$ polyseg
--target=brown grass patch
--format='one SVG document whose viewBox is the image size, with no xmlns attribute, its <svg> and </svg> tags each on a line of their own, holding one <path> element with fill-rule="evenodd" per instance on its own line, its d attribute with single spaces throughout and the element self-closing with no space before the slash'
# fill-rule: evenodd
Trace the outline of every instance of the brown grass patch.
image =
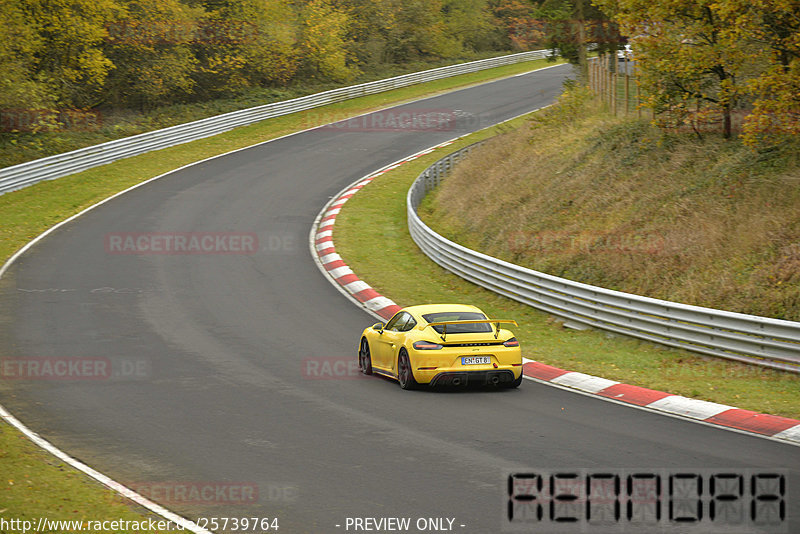
<svg viewBox="0 0 800 534">
<path fill-rule="evenodd" d="M 593 108 L 590 101 L 574 91 L 566 97 L 573 102 L 538 116 L 522 127 L 493 139 L 474 152 L 423 205 L 422 216 L 433 228 L 459 243 L 537 270 L 591 284 L 668 300 L 799 321 L 800 317 L 800 142 L 758 154 L 736 142 L 708 136 L 701 142 L 688 134 L 662 133 L 643 120 L 610 116 Z"/>
</svg>

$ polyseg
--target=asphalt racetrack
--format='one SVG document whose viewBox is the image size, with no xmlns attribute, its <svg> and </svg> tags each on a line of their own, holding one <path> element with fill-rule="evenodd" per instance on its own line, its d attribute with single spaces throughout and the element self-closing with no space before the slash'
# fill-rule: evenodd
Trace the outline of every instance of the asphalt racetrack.
<svg viewBox="0 0 800 534">
<path fill-rule="evenodd" d="M 352 518 L 410 518 L 413 533 L 419 518 L 450 518 L 453 532 L 501 533 L 507 509 L 507 469 L 566 471 L 582 468 L 620 472 L 624 469 L 748 473 L 783 469 L 788 481 L 787 520 L 767 531 L 800 532 L 800 448 L 659 415 L 527 381 L 514 391 L 403 391 L 392 381 L 340 371 L 347 362 L 355 364 L 359 331 L 375 321 L 332 287 L 311 259 L 307 241 L 312 221 L 329 198 L 351 182 L 387 164 L 451 138 L 552 103 L 571 69 L 561 66 L 441 95 L 336 128 L 319 128 L 191 166 L 118 197 L 56 231 L 19 259 L 0 282 L 0 341 L 4 358 L 79 359 L 96 369 L 94 380 L 5 380 L 0 386 L 0 403 L 38 433 L 67 452 L 188 517 L 277 517 L 281 534 L 356 532 Z M 127 253 L 125 239 L 144 235 L 153 248 L 159 236 L 214 237 L 213 253 Z M 434 110 L 458 117 L 454 127 L 389 128 L 404 110 L 412 115 Z M 617 526 L 592 526 L 582 520 L 568 532 L 618 532 Z M 525 527 L 525 532 L 563 532 L 550 523 Z M 700 532 L 675 528 L 657 532 Z M 198 496 L 204 486 L 216 490 Z M 644 526 L 625 532 L 649 532 Z M 255 237 L 257 250 L 246 249 Z"/>
</svg>

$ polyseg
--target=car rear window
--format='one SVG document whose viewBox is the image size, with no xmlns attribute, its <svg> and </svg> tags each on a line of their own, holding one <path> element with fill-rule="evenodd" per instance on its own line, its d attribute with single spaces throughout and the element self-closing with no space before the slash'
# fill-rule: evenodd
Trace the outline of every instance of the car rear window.
<svg viewBox="0 0 800 534">
<path fill-rule="evenodd" d="M 474 312 L 441 312 L 422 315 L 428 323 L 435 322 L 468 320 L 479 320 L 486 319 L 485 314 Z M 466 333 L 479 333 L 492 332 L 492 326 L 488 323 L 478 323 L 474 324 L 452 325 L 447 325 L 447 334 Z M 442 334 L 444 331 L 444 325 L 438 325 L 432 327 L 437 333 Z"/>
</svg>

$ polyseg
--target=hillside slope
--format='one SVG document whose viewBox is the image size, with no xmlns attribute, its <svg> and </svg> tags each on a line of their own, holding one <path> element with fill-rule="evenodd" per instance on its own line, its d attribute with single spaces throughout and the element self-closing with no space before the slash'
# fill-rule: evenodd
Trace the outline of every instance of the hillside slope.
<svg viewBox="0 0 800 534">
<path fill-rule="evenodd" d="M 597 110 L 586 94 L 574 89 L 563 96 L 559 105 L 538 116 L 522 128 L 505 133 L 474 151 L 421 207 L 422 217 L 430 226 L 452 240 L 497 257 L 547 273 L 603 287 L 692 304 L 800 321 L 800 142 L 791 142 L 760 153 L 710 134 L 701 139 L 691 133 L 658 131 L 645 119 L 612 117 Z"/>
</svg>

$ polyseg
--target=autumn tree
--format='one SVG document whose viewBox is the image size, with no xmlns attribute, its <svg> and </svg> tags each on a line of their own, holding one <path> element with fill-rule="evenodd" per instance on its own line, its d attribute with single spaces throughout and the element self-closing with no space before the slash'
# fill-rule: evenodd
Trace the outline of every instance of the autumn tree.
<svg viewBox="0 0 800 534">
<path fill-rule="evenodd" d="M 349 47 L 349 51 L 360 65 L 374 65 L 390 63 L 395 59 L 390 45 L 398 31 L 397 26 L 398 0 L 336 0 L 335 5 L 339 10 L 346 12 L 349 18 L 348 33 L 346 42 Z"/>
<path fill-rule="evenodd" d="M 642 86 L 648 96 L 647 103 L 658 113 L 669 120 L 692 123 L 699 120 L 711 120 L 715 114 L 721 116 L 723 137 L 729 138 L 732 134 L 732 115 L 745 97 L 747 81 L 756 73 L 762 54 L 760 48 L 745 40 L 741 40 L 731 26 L 730 15 L 720 10 L 718 0 L 672 0 L 657 2 L 641 0 L 598 0 L 598 4 L 616 14 L 625 34 L 634 37 L 637 65 Z"/>
<path fill-rule="evenodd" d="M 529 0 L 492 0 L 490 5 L 497 24 L 504 30 L 508 45 L 515 50 L 530 50 L 543 45 L 545 35 L 543 22 L 535 16 L 537 6 Z"/>
<path fill-rule="evenodd" d="M 114 66 L 105 53 L 103 48 L 107 34 L 107 24 L 118 19 L 121 14 L 120 7 L 112 0 L 73 0 L 69 2 L 60 2 L 49 0 L 26 0 L 18 3 L 29 30 L 35 33 L 36 51 L 29 72 L 30 79 L 48 86 L 54 99 L 61 105 L 82 107 L 96 105 L 103 100 L 102 93 L 107 76 Z"/>
<path fill-rule="evenodd" d="M 300 14 L 301 25 L 300 36 L 300 46 L 302 66 L 306 74 L 311 77 L 343 81 L 350 80 L 360 72 L 348 53 L 348 38 L 350 21 L 346 11 L 337 8 L 331 0 L 311 0 L 301 7 Z"/>
<path fill-rule="evenodd" d="M 146 109 L 176 102 L 203 100 L 240 93 L 248 89 L 311 79 L 347 82 L 359 75 L 361 67 L 458 57 L 480 51 L 506 49 L 512 44 L 505 34 L 521 4 L 528 15 L 533 4 L 528 0 L 69 0 L 2 0 L 0 8 L 0 109 L 22 107 L 128 107 Z M 499 22 L 498 13 L 509 14 L 506 22 Z"/>
<path fill-rule="evenodd" d="M 535 15 L 542 21 L 545 45 L 549 49 L 557 51 L 557 55 L 578 66 L 584 81 L 588 76 L 588 65 L 587 61 L 589 46 L 597 53 L 615 52 L 623 47 L 625 41 L 621 36 L 616 22 L 612 21 L 608 15 L 589 0 L 543 0 L 535 11 Z"/>
<path fill-rule="evenodd" d="M 399 0 L 335 0 L 335 5 L 346 11 L 350 19 L 350 43 L 353 54 L 363 64 L 393 63 L 432 58 L 454 57 L 465 53 L 504 48 L 503 32 L 493 14 L 488 0 L 439 0 L 435 1 Z"/>
<path fill-rule="evenodd" d="M 184 98 L 194 90 L 193 76 L 197 63 L 191 44 L 197 33 L 199 20 L 205 12 L 199 8 L 190 8 L 175 0 L 121 0 L 121 17 L 117 20 L 106 24 L 107 33 L 104 50 L 114 66 L 109 75 L 105 85 L 108 103 L 115 107 L 126 106 L 146 109 L 178 99 Z"/>
<path fill-rule="evenodd" d="M 20 108 L 42 108 L 54 106 L 55 100 L 48 76 L 38 78 L 33 74 L 37 63 L 36 55 L 40 52 L 44 44 L 33 25 L 28 19 L 22 7 L 22 0 L 6 0 L 0 3 L 0 73 L 0 110 Z"/>
<path fill-rule="evenodd" d="M 217 0 L 207 6 L 207 12 L 200 20 L 200 31 L 193 43 L 193 49 L 199 63 L 195 76 L 199 91 L 208 96 L 235 93 L 250 87 L 286 83 L 296 74 L 299 63 L 298 36 L 300 32 L 298 14 L 287 0 Z"/>
<path fill-rule="evenodd" d="M 399 62 L 431 58 L 444 58 L 457 56 L 463 52 L 463 43 L 457 38 L 450 34 L 443 15 L 444 0 L 405 0 L 397 3 L 396 22 L 394 30 L 390 33 L 387 45 L 393 61 Z"/>
<path fill-rule="evenodd" d="M 800 135 L 800 0 L 727 0 L 716 5 L 721 15 L 729 21 L 728 31 L 736 38 L 750 43 L 767 52 L 759 57 L 763 70 L 749 82 L 747 90 L 753 101 L 753 109 L 745 118 L 743 126 L 744 140 L 751 145 L 765 140 L 774 142 L 783 135 Z"/>
<path fill-rule="evenodd" d="M 461 47 L 468 51 L 478 51 L 491 49 L 499 44 L 501 36 L 491 12 L 488 0 L 444 0 L 442 7 L 442 14 L 444 21 L 445 31 L 452 37 L 458 40 Z"/>
</svg>

